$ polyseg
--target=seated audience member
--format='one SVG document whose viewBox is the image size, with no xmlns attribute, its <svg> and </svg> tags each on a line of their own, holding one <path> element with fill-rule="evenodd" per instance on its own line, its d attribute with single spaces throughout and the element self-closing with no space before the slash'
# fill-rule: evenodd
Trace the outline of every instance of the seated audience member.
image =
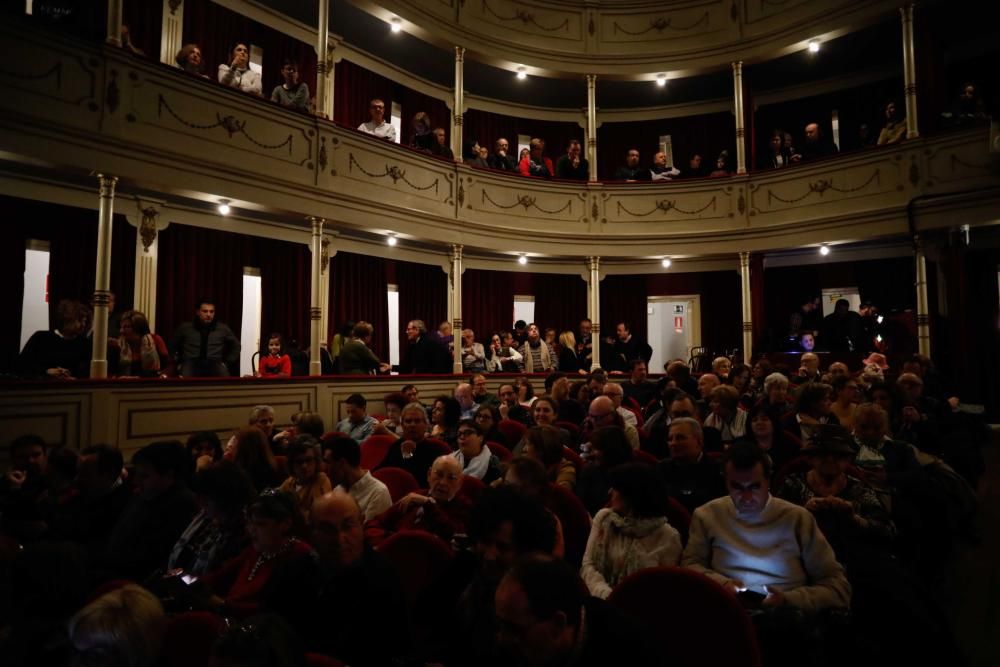
<svg viewBox="0 0 1000 667">
<path fill-rule="evenodd" d="M 559 158 L 556 164 L 555 174 L 557 178 L 569 180 L 583 181 L 587 181 L 589 177 L 589 164 L 587 159 L 581 156 L 582 149 L 580 141 L 575 139 L 570 139 L 567 145 L 567 150 L 566 154 Z"/>
<path fill-rule="evenodd" d="M 959 96 L 950 109 L 940 114 L 946 127 L 958 127 L 983 122 L 988 119 L 984 102 L 978 93 L 975 83 L 967 82 L 962 85 Z"/>
<path fill-rule="evenodd" d="M 377 424 L 373 430 L 373 434 L 386 434 L 398 436 L 402 434 L 401 416 L 403 407 L 408 403 L 406 399 L 401 393 L 395 392 L 383 397 L 383 402 L 385 409 L 385 419 Z"/>
<path fill-rule="evenodd" d="M 338 436 L 323 441 L 322 447 L 324 460 L 331 483 L 336 486 L 345 490 L 354 500 L 360 508 L 365 520 L 370 520 L 388 509 L 392 504 L 390 494 L 385 484 L 372 476 L 370 471 L 361 468 L 361 447 L 355 440 L 342 436 Z"/>
<path fill-rule="evenodd" d="M 47 514 L 49 537 L 56 540 L 69 540 L 85 546 L 88 552 L 95 554 L 103 551 L 115 525 L 133 497 L 132 489 L 123 482 L 123 459 L 119 449 L 103 444 L 85 447 L 78 458 L 75 484 L 76 494 Z M 7 524 L 18 515 L 16 508 L 4 507 L 5 532 L 14 533 Z"/>
<path fill-rule="evenodd" d="M 301 530 L 302 518 L 298 514 L 296 497 L 284 492 L 270 490 L 258 496 L 246 509 L 247 528 L 251 544 L 237 556 L 206 575 L 199 582 L 211 593 L 206 606 L 222 615 L 246 618 L 259 612 L 269 593 L 268 587 L 282 578 L 281 570 L 307 567 L 313 557 L 312 547 L 296 538 L 295 533 Z"/>
<path fill-rule="evenodd" d="M 85 336 L 90 315 L 88 308 L 79 301 L 69 300 L 60 300 L 55 311 L 55 327 L 53 331 L 38 331 L 32 334 L 21 351 L 17 361 L 18 375 L 28 379 L 68 379 L 89 377 L 89 369 L 92 346 L 91 341 Z"/>
<path fill-rule="evenodd" d="M 787 413 L 794 409 L 794 405 L 788 398 L 789 379 L 779 372 L 775 372 L 766 376 L 763 383 L 763 395 L 759 403 L 766 409 L 773 419 L 779 420 Z"/>
<path fill-rule="evenodd" d="M 423 321 L 419 320 L 412 320 L 407 324 L 406 333 L 408 344 L 399 366 L 400 374 L 432 374 L 449 373 L 452 369 L 452 360 L 447 351 L 447 347 L 443 347 L 429 334 Z"/>
<path fill-rule="evenodd" d="M 498 396 L 488 391 L 487 377 L 480 372 L 472 375 L 470 381 L 473 391 L 472 397 L 475 404 L 480 407 L 484 406 L 497 407 L 500 402 Z"/>
<path fill-rule="evenodd" d="M 280 616 L 267 613 L 252 616 L 243 621 L 228 623 L 225 629 L 212 646 L 207 664 L 222 667 L 283 667 L 290 664 L 299 667 L 308 664 L 301 640 L 295 630 Z"/>
<path fill-rule="evenodd" d="M 720 152 L 720 153 L 715 162 L 715 168 L 710 172 L 709 177 L 714 178 L 723 177 L 727 177 L 731 175 L 732 171 L 730 164 L 730 155 L 727 149 Z"/>
<path fill-rule="evenodd" d="M 666 369 L 667 378 L 674 381 L 677 387 L 690 396 L 699 396 L 698 382 L 691 377 L 691 368 L 685 362 L 678 360 L 668 362 Z"/>
<path fill-rule="evenodd" d="M 714 359 L 712 363 L 712 373 L 716 375 L 721 381 L 726 381 L 732 368 L 732 364 L 729 358 L 724 356 L 721 356 Z"/>
<path fill-rule="evenodd" d="M 798 152 L 794 146 L 794 136 L 789 132 L 784 132 L 783 149 L 787 152 L 790 157 L 790 162 L 795 163 L 801 161 L 802 155 Z"/>
<path fill-rule="evenodd" d="M 671 424 L 676 419 L 685 417 L 694 419 L 701 425 L 700 410 L 700 401 L 696 402 L 692 396 L 682 393 L 673 396 L 673 401 L 669 404 L 668 415 Z M 720 431 L 713 429 L 703 429 L 703 443 L 705 451 L 714 452 L 721 452 L 723 448 Z M 662 443 L 667 444 L 666 437 Z"/>
<path fill-rule="evenodd" d="M 915 373 L 901 373 L 897 379 L 896 386 L 900 406 L 899 421 L 896 437 L 911 443 L 923 450 L 934 454 L 940 438 L 940 421 L 948 409 L 935 399 L 923 394 L 923 380 Z"/>
<path fill-rule="evenodd" d="M 431 153 L 435 150 L 436 140 L 432 132 L 431 119 L 427 113 L 421 111 L 414 115 L 412 123 L 413 134 L 410 143 L 410 147 L 426 152 Z"/>
<path fill-rule="evenodd" d="M 563 372 L 558 372 L 550 375 L 546 380 L 547 391 L 557 405 L 556 421 L 563 421 L 579 426 L 586 417 L 586 409 L 578 402 L 570 397 L 570 391 L 571 385 L 567 376 Z"/>
<path fill-rule="evenodd" d="M 462 419 L 458 425 L 457 434 L 458 449 L 451 455 L 462 465 L 463 474 L 482 480 L 485 484 L 489 484 L 498 479 L 502 476 L 499 460 L 490 450 L 484 439 L 483 432 L 474 419 Z"/>
<path fill-rule="evenodd" d="M 635 428 L 638 426 L 638 420 L 636 414 L 627 408 L 623 407 L 624 394 L 621 385 L 616 382 L 610 382 L 605 385 L 603 395 L 611 400 L 614 406 L 615 411 L 620 415 L 625 423 Z"/>
<path fill-rule="evenodd" d="M 166 344 L 159 335 L 152 333 L 145 315 L 137 310 L 123 312 L 119 319 L 119 335 L 116 346 L 117 360 L 112 371 L 115 375 L 138 377 L 166 377 L 170 366 L 170 357 Z"/>
<path fill-rule="evenodd" d="M 531 405 L 531 410 L 534 423 L 540 426 L 549 426 L 556 427 L 561 433 L 564 443 L 568 446 L 570 443 L 569 433 L 555 425 L 558 415 L 558 404 L 550 395 L 543 395 L 535 398 Z"/>
<path fill-rule="evenodd" d="M 669 181 L 681 175 L 680 170 L 675 167 L 667 165 L 667 154 L 661 151 L 654 154 L 653 163 L 650 169 L 651 181 Z"/>
<path fill-rule="evenodd" d="M 694 153 L 689 160 L 687 168 L 682 171 L 678 178 L 700 178 L 705 176 L 706 174 L 703 164 L 703 159 L 701 153 Z"/>
<path fill-rule="evenodd" d="M 293 439 L 288 449 L 287 455 L 291 474 L 279 487 L 280 491 L 290 494 L 298 500 L 299 510 L 306 522 L 313 503 L 316 499 L 332 490 L 331 480 L 321 469 L 321 459 L 322 455 L 319 441 L 314 436 L 307 434 L 300 434 Z"/>
<path fill-rule="evenodd" d="M 439 396 L 433 403 L 430 411 L 431 421 L 431 427 L 430 436 L 444 441 L 454 450 L 457 446 L 457 432 L 458 424 L 461 418 L 461 407 L 458 401 L 449 396 Z"/>
<path fill-rule="evenodd" d="M 816 123 L 808 123 L 805 128 L 805 141 L 801 148 L 801 161 L 808 161 L 828 157 L 838 153 L 838 147 L 834 142 L 826 137 L 822 128 Z M 793 161 L 796 161 L 793 155 Z"/>
<path fill-rule="evenodd" d="M 135 667 L 153 667 L 159 663 L 167 622 L 163 607 L 157 597 L 139 585 L 129 584 L 105 594 L 91 602 L 72 617 L 67 626 L 68 640 L 75 654 L 73 664 L 86 665 L 115 665 Z"/>
<path fill-rule="evenodd" d="M 577 349 L 577 344 L 573 332 L 568 330 L 563 332 L 559 336 L 559 340 L 560 348 L 558 356 L 558 367 L 562 372 L 586 374 L 588 369 L 584 368 L 584 360 L 578 356 Z"/>
<path fill-rule="evenodd" d="M 747 432 L 747 413 L 739 407 L 739 393 L 735 388 L 729 385 L 720 385 L 711 391 L 709 402 L 711 412 L 703 423 L 704 428 L 717 430 L 720 434 L 720 439 L 724 448 L 730 445 L 736 440 L 745 436 Z"/>
<path fill-rule="evenodd" d="M 247 473 L 253 483 L 256 490 L 260 492 L 267 488 L 276 487 L 284 481 L 279 475 L 275 458 L 270 445 L 264 433 L 258 429 L 253 427 L 240 429 L 234 437 L 234 442 L 232 460 Z"/>
<path fill-rule="evenodd" d="M 748 426 L 748 433 L 737 441 L 751 441 L 763 450 L 772 460 L 772 466 L 775 471 L 780 470 L 787 464 L 799 457 L 801 452 L 800 446 L 787 437 L 778 420 L 762 403 L 757 403 L 749 412 L 747 420 Z"/>
<path fill-rule="evenodd" d="M 458 402 L 460 410 L 460 419 L 474 419 L 475 413 L 479 406 L 474 400 L 473 389 L 471 384 L 463 382 L 457 385 L 454 391 L 454 399 Z"/>
<path fill-rule="evenodd" d="M 670 407 L 676 397 L 685 394 L 674 386 L 663 384 L 659 397 L 647 408 L 648 416 L 644 422 L 643 428 L 648 435 L 646 442 L 641 447 L 659 460 L 668 456 L 667 444 L 669 423 L 671 419 L 670 414 Z M 695 411 L 692 402 L 692 413 Z"/>
<path fill-rule="evenodd" d="M 853 425 L 853 436 L 858 449 L 853 464 L 865 472 L 867 479 L 879 487 L 906 492 L 919 488 L 926 478 L 924 471 L 917 459 L 912 444 L 891 439 L 889 435 L 889 414 L 878 405 L 873 403 L 862 403 L 857 409 Z"/>
<path fill-rule="evenodd" d="M 268 338 L 267 354 L 260 357 L 259 366 L 257 377 L 287 378 L 291 377 L 292 369 L 290 356 L 285 353 L 283 337 L 278 333 L 272 333 Z"/>
<path fill-rule="evenodd" d="M 204 299 L 197 306 L 195 318 L 190 322 L 185 322 L 179 326 L 172 339 L 171 352 L 178 364 L 178 372 L 183 377 L 194 377 L 211 376 L 224 377 L 230 375 L 230 368 L 238 368 L 240 356 L 240 342 L 226 324 L 217 321 L 214 302 Z"/>
<path fill-rule="evenodd" d="M 701 426 L 695 419 L 688 417 L 678 417 L 670 422 L 668 441 L 670 458 L 662 460 L 657 467 L 665 486 L 666 495 L 674 498 L 690 511 L 726 493 L 719 465 L 704 453 L 704 436 Z"/>
<path fill-rule="evenodd" d="M 724 383 L 731 386 L 737 391 L 739 398 L 739 407 L 747 411 L 754 404 L 751 386 L 751 369 L 747 365 L 740 363 L 733 365 L 728 376 Z"/>
<path fill-rule="evenodd" d="M 669 524 L 665 515 L 666 504 L 661 482 L 653 468 L 642 463 L 628 463 L 610 470 L 610 499 L 607 507 L 598 511 L 593 521 L 580 573 L 592 595 L 604 599 L 621 580 L 639 570 L 652 567 L 677 565 L 683 549 L 678 531 Z"/>
<path fill-rule="evenodd" d="M 190 43 L 184 45 L 178 52 L 175 57 L 175 62 L 180 69 L 189 74 L 203 78 L 208 79 L 209 77 L 203 73 L 203 57 L 201 49 L 197 44 Z"/>
<path fill-rule="evenodd" d="M 481 168 L 489 168 L 488 158 L 482 154 L 482 148 L 477 140 L 463 142 L 463 164 L 474 167 Z"/>
<path fill-rule="evenodd" d="M 751 376 L 748 391 L 755 400 L 760 400 L 765 393 L 764 384 L 767 377 L 773 372 L 773 367 L 766 358 L 762 358 L 752 365 Z"/>
<path fill-rule="evenodd" d="M 134 470 L 131 477 L 137 492 L 120 516 L 110 535 L 105 552 L 99 555 L 98 563 L 116 576 L 139 578 L 146 576 L 166 563 L 175 543 L 198 510 L 196 498 L 185 483 L 190 469 L 189 458 L 180 442 L 173 441 L 154 442 L 137 451 L 132 458 Z"/>
<path fill-rule="evenodd" d="M 512 345 L 513 341 L 509 332 L 492 336 L 490 346 L 487 355 L 486 365 L 489 372 L 508 372 L 515 373 L 523 371 L 523 355 Z"/>
<path fill-rule="evenodd" d="M 527 430 L 518 446 L 518 455 L 534 459 L 544 466 L 547 477 L 550 481 L 571 491 L 576 487 L 577 472 L 573 463 L 564 457 L 563 433 L 552 425 L 533 426 Z"/>
<path fill-rule="evenodd" d="M 298 572 L 282 572 L 268 592 L 266 604 L 296 627 L 309 651 L 335 657 L 345 664 L 370 667 L 401 664 L 409 646 L 410 634 L 402 583 L 394 567 L 365 540 L 363 512 L 352 496 L 338 488 L 316 500 L 311 513 L 309 541 L 314 547 L 318 558 L 308 560 Z"/>
<path fill-rule="evenodd" d="M 383 100 L 376 98 L 371 100 L 369 107 L 370 120 L 360 124 L 357 128 L 358 131 L 395 143 L 397 140 L 397 136 L 395 127 L 385 119 L 385 104 Z"/>
<path fill-rule="evenodd" d="M 606 505 L 610 488 L 610 470 L 617 466 L 631 461 L 633 455 L 631 446 L 620 427 L 610 426 L 602 426 L 591 432 L 586 441 L 589 445 L 586 463 L 579 472 L 576 487 L 576 494 L 592 516 Z"/>
<path fill-rule="evenodd" d="M 298 64 L 293 60 L 285 59 L 281 71 L 283 83 L 275 87 L 271 94 L 271 101 L 291 109 L 302 112 L 309 112 L 310 104 L 310 92 L 307 84 L 299 80 L 299 73 Z"/>
<path fill-rule="evenodd" d="M 865 482 L 847 474 L 847 469 L 856 456 L 849 430 L 837 425 L 825 425 L 818 429 L 809 443 L 801 451 L 808 458 L 811 468 L 806 472 L 794 473 L 786 477 L 781 488 L 777 489 L 777 496 L 809 510 L 816 518 L 820 530 L 832 547 L 840 562 L 850 567 L 856 559 L 865 560 L 872 557 L 872 551 L 887 552 L 896 532 L 893 522 L 872 487 Z"/>
<path fill-rule="evenodd" d="M 827 376 L 826 376 L 831 384 L 837 377 L 849 377 L 851 374 L 847 365 L 842 362 L 835 362 L 830 364 L 827 370 Z"/>
<path fill-rule="evenodd" d="M 445 129 L 441 127 L 438 127 L 433 130 L 434 143 L 431 149 L 432 154 L 439 157 L 454 160 L 454 153 L 447 143 L 447 135 Z"/>
<path fill-rule="evenodd" d="M 482 344 L 475 341 L 475 332 L 471 329 L 462 329 L 462 354 L 463 372 L 472 373 L 482 373 L 486 371 L 486 356 L 484 348 Z"/>
<path fill-rule="evenodd" d="M 396 467 L 405 469 L 413 475 L 417 481 L 425 480 L 437 454 L 436 448 L 424 442 L 428 432 L 428 422 L 427 411 L 422 404 L 413 402 L 403 408 L 401 420 L 404 434 L 390 448 L 385 458 L 377 468 L 386 467 Z"/>
<path fill-rule="evenodd" d="M 817 426 L 825 424 L 838 424 L 837 417 L 831 413 L 832 399 L 832 388 L 827 384 L 816 382 L 810 382 L 800 387 L 796 403 L 794 413 L 787 414 L 782 420 L 781 424 L 783 429 L 796 436 L 805 446 Z"/>
<path fill-rule="evenodd" d="M 218 568 L 225 562 L 237 556 L 248 544 L 244 510 L 257 496 L 251 481 L 244 471 L 231 462 L 221 461 L 198 472 L 192 482 L 192 489 L 196 495 L 201 511 L 195 516 L 174 545 L 167 562 L 167 570 L 182 569 L 184 574 L 199 577 Z"/>
<path fill-rule="evenodd" d="M 488 163 L 491 168 L 511 172 L 518 172 L 518 161 L 515 160 L 511 153 L 509 142 L 506 138 L 500 138 L 495 141 L 494 148 L 494 152 L 488 157 Z"/>
<path fill-rule="evenodd" d="M 474 419 L 482 431 L 486 442 L 495 442 L 501 444 L 505 444 L 505 438 L 502 433 L 498 430 L 498 425 L 501 420 L 499 409 L 495 406 L 489 405 L 481 405 L 476 411 Z"/>
<path fill-rule="evenodd" d="M 868 123 L 861 123 L 858 127 L 856 146 L 858 148 L 868 148 L 875 145 L 876 137 L 874 136 Z"/>
<path fill-rule="evenodd" d="M 426 494 L 414 492 L 408 494 L 388 510 L 367 523 L 365 532 L 370 542 L 376 547 L 390 535 L 401 530 L 422 530 L 436 535 L 449 544 L 456 534 L 464 534 L 470 507 L 470 499 L 458 493 L 462 485 L 463 473 L 459 461 L 452 456 L 440 456 L 434 462 L 427 475 L 428 489 Z"/>
<path fill-rule="evenodd" d="M 565 561 L 542 555 L 533 555 L 517 560 L 498 585 L 495 595 L 495 612 L 499 631 L 497 635 L 502 664 L 524 667 L 542 665 L 573 665 L 577 667 L 594 667 L 606 665 L 658 665 L 663 662 L 648 635 L 634 620 L 603 600 L 588 596 L 578 573 Z"/>
<path fill-rule="evenodd" d="M 545 144 L 544 140 L 537 138 L 532 138 L 529 144 L 529 155 L 521 158 L 518 166 L 518 170 L 521 175 L 549 179 L 554 175 L 554 169 L 551 160 L 543 155 Z"/>
<path fill-rule="evenodd" d="M 886 105 L 885 112 L 886 123 L 879 135 L 877 141 L 877 145 L 888 145 L 898 143 L 902 141 L 906 138 L 906 119 L 898 114 L 895 101 L 890 101 Z"/>
<path fill-rule="evenodd" d="M 348 416 L 336 424 L 335 430 L 345 434 L 360 443 L 372 435 L 378 422 L 372 417 L 366 413 L 367 401 L 363 395 L 354 392 L 345 401 L 345 408 Z"/>
<path fill-rule="evenodd" d="M 850 607 L 851 589 L 842 568 L 810 512 L 799 506 L 769 495 L 771 462 L 762 450 L 750 443 L 738 443 L 727 452 L 725 460 L 725 478 L 729 496 L 710 501 L 694 511 L 682 564 L 711 578 L 734 593 L 751 592 L 764 597 L 761 604 L 765 607 L 787 605 L 807 611 Z"/>
<path fill-rule="evenodd" d="M 621 429 L 627 441 L 634 450 L 639 448 L 639 438 L 637 428 L 625 422 L 622 416 L 615 407 L 615 403 L 610 397 L 602 395 L 593 399 L 590 404 L 587 417 L 581 428 L 581 440 L 586 442 L 586 436 L 595 429 L 606 426 L 615 426 Z"/>
<path fill-rule="evenodd" d="M 621 383 L 621 387 L 625 398 L 631 398 L 643 409 L 657 398 L 657 385 L 647 380 L 648 375 L 647 364 L 644 360 L 636 358 L 630 361 L 630 375 L 628 381 Z"/>
<path fill-rule="evenodd" d="M 220 64 L 218 68 L 218 81 L 225 86 L 232 87 L 247 93 L 261 95 L 262 87 L 260 75 L 249 67 L 249 48 L 244 43 L 237 43 L 232 52 L 230 59 L 230 64 Z"/>
<path fill-rule="evenodd" d="M 276 452 L 285 453 L 292 439 L 297 435 L 308 434 L 319 440 L 326 431 L 324 422 L 319 413 L 305 411 L 292 414 L 290 427 L 272 436 L 272 446 Z"/>
<path fill-rule="evenodd" d="M 498 393 L 501 403 L 498 409 L 502 419 L 508 419 L 519 422 L 528 426 L 533 425 L 533 421 L 530 411 L 519 403 L 517 394 L 513 384 L 502 384 L 499 388 Z"/>
<path fill-rule="evenodd" d="M 350 375 L 359 374 L 364 375 L 368 374 L 387 373 L 391 368 L 389 364 L 381 362 L 370 348 L 373 334 L 373 328 L 371 324 L 361 321 L 354 326 L 351 337 L 342 344 L 338 362 L 341 373 Z"/>
<path fill-rule="evenodd" d="M 849 430 L 853 427 L 854 414 L 861 397 L 857 382 L 848 375 L 838 375 L 833 377 L 830 384 L 833 401 L 831 405 L 831 413 L 836 417 L 839 424 Z M 834 370 L 831 364 L 831 372 Z"/>
<path fill-rule="evenodd" d="M 789 166 L 792 157 L 784 147 L 783 138 L 784 133 L 780 130 L 775 130 L 771 133 L 767 148 L 763 150 L 758 159 L 757 167 L 759 170 L 778 169 Z"/>
<path fill-rule="evenodd" d="M 614 179 L 628 182 L 647 181 L 652 180 L 651 171 L 647 168 L 640 167 L 640 154 L 638 149 L 631 148 L 627 151 L 625 164 L 617 168 Z"/>
<path fill-rule="evenodd" d="M 721 379 L 714 373 L 704 373 L 698 379 L 697 386 L 699 398 L 697 402 L 697 406 L 699 414 L 698 419 L 703 422 L 708 417 L 711 412 L 710 402 L 712 391 L 722 384 Z"/>
</svg>

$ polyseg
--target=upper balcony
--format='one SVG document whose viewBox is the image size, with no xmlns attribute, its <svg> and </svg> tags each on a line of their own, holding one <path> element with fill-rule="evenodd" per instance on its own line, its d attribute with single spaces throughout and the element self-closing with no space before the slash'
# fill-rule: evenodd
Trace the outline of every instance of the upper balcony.
<svg viewBox="0 0 1000 667">
<path fill-rule="evenodd" d="M 325 217 L 345 237 L 368 242 L 389 232 L 431 247 L 460 242 L 473 256 L 523 252 L 555 259 L 593 255 L 627 258 L 730 253 L 833 241 L 851 241 L 908 233 L 907 204 L 916 198 L 960 192 L 966 194 L 923 202 L 917 224 L 926 227 L 954 224 L 956 210 L 969 225 L 996 220 L 999 178 L 989 154 L 987 129 L 978 128 L 851 154 L 783 170 L 734 177 L 653 184 L 598 183 L 584 184 L 529 179 L 466 167 L 389 144 L 320 119 L 296 113 L 111 48 L 67 39 L 15 20 L 0 27 L 9 55 L 0 76 L 6 94 L 0 100 L 0 149 L 7 173 L 17 179 L 74 183 L 91 170 L 120 176 L 119 191 L 207 207 L 223 197 L 246 215 L 304 225 L 304 216 Z"/>
</svg>

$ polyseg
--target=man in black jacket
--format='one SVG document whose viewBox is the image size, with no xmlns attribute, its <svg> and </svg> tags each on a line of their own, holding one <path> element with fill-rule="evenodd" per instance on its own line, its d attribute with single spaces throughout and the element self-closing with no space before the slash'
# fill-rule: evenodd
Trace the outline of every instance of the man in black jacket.
<svg viewBox="0 0 1000 667">
<path fill-rule="evenodd" d="M 183 323 L 177 330 L 171 342 L 171 355 L 178 360 L 179 374 L 184 377 L 228 377 L 234 369 L 238 369 L 240 357 L 240 342 L 229 327 L 215 319 L 216 310 L 213 301 L 209 299 L 202 299 L 198 304 L 194 321 Z"/>
<path fill-rule="evenodd" d="M 704 434 L 701 426 L 693 417 L 679 417 L 671 421 L 669 428 L 669 443 L 670 457 L 658 463 L 658 470 L 665 484 L 668 496 L 673 497 L 691 512 L 703 504 L 727 493 L 721 469 L 715 461 L 704 454 Z"/>
<path fill-rule="evenodd" d="M 511 154 L 511 148 L 507 139 L 502 137 L 495 141 L 494 152 L 488 156 L 488 163 L 491 168 L 515 173 L 519 170 L 515 159 Z"/>
<path fill-rule="evenodd" d="M 448 356 L 447 349 L 428 336 L 426 326 L 422 320 L 412 320 L 407 324 L 406 331 L 408 346 L 398 370 L 403 374 L 442 374 L 451 372 L 452 361 Z"/>
</svg>

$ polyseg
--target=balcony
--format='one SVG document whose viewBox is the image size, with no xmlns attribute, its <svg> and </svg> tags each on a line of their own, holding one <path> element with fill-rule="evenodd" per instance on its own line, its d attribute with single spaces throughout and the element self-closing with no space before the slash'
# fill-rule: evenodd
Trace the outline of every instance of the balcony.
<svg viewBox="0 0 1000 667">
<path fill-rule="evenodd" d="M 555 258 L 594 255 L 610 258 L 652 257 L 668 250 L 673 254 L 714 254 L 795 246 L 832 240 L 860 240 L 908 233 L 907 203 L 918 197 L 993 188 L 1000 183 L 989 154 L 985 127 L 918 140 L 782 170 L 734 177 L 651 184 L 548 182 L 469 168 L 386 143 L 320 119 L 295 113 L 111 48 L 65 39 L 26 23 L 10 22 L 0 27 L 11 56 L 0 75 L 6 94 L 0 101 L 0 149 L 11 190 L 28 174 L 61 183 L 79 182 L 90 171 L 118 175 L 120 192 L 148 195 L 204 207 L 226 197 L 237 210 L 299 226 L 308 214 L 327 218 L 345 239 L 364 241 L 387 231 L 432 246 L 461 242 L 471 253 L 526 252 Z M 960 203 L 963 224 L 996 220 L 996 191 L 963 196 Z M 954 223 L 954 199 L 923 207 L 917 224 L 929 227 Z"/>
</svg>

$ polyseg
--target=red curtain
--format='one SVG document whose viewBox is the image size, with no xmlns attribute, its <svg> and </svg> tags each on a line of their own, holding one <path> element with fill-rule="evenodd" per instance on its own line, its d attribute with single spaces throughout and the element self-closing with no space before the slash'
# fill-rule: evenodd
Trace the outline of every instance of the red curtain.
<svg viewBox="0 0 1000 667">
<path fill-rule="evenodd" d="M 753 253 L 750 258 L 750 283 L 752 319 L 753 324 L 752 337 L 754 343 L 755 357 L 766 349 L 764 338 L 767 323 L 766 317 L 763 256 L 761 253 Z"/>
<path fill-rule="evenodd" d="M 587 284 L 578 274 L 533 274 L 534 284 L 533 294 L 535 298 L 536 319 L 540 326 L 555 328 L 558 334 L 566 330 L 577 332 L 579 321 L 587 316 Z"/>
<path fill-rule="evenodd" d="M 439 323 L 447 319 L 447 275 L 440 266 L 401 261 L 392 261 L 395 280 L 399 293 L 399 319 L 401 330 L 409 321 L 417 319 L 424 321 L 430 331 L 435 331 Z M 405 334 L 402 330 L 392 334 L 400 337 L 401 350 L 405 350 Z"/>
<path fill-rule="evenodd" d="M 330 260 L 330 279 L 329 324 L 335 333 L 345 321 L 363 321 L 373 324 L 374 332 L 372 347 L 381 360 L 388 360 L 388 308 L 386 259 L 340 251 Z"/>
<path fill-rule="evenodd" d="M 645 275 L 608 275 L 600 282 L 600 322 L 602 338 L 614 334 L 617 323 L 625 322 L 632 333 L 642 340 L 647 340 L 647 288 Z"/>
<path fill-rule="evenodd" d="M 488 340 L 489 336 L 502 330 L 510 330 L 513 323 L 512 318 L 515 290 L 515 284 L 510 272 L 472 269 L 466 269 L 463 275 L 462 290 L 462 319 L 466 327 L 473 329 L 478 340 Z"/>
<path fill-rule="evenodd" d="M 255 237 L 249 240 L 255 247 L 256 262 L 261 274 L 262 308 L 261 318 L 262 325 L 261 342 L 266 345 L 265 337 L 274 332 L 282 333 L 287 340 L 297 340 L 300 349 L 306 350 L 310 341 L 310 325 L 309 314 L 311 294 L 311 253 L 306 244 L 273 240 Z"/>
</svg>

